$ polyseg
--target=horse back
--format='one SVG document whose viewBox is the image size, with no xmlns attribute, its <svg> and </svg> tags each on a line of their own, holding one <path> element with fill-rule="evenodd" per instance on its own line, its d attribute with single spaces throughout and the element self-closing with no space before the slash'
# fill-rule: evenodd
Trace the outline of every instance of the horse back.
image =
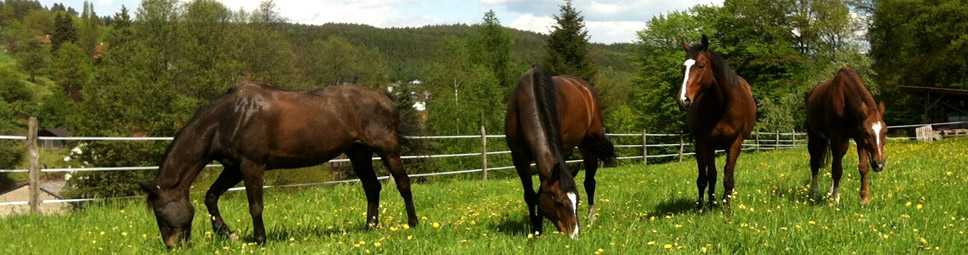
<svg viewBox="0 0 968 255">
<path fill-rule="evenodd" d="M 289 162 L 278 167 L 285 168 L 319 164 L 337 156 L 357 142 L 392 147 L 399 141 L 397 131 L 399 120 L 398 113 L 395 106 L 385 93 L 352 85 L 336 86 L 306 91 L 288 91 L 261 84 L 246 83 L 236 86 L 229 96 L 223 98 L 223 107 L 230 109 L 228 115 L 219 122 L 222 148 L 231 148 L 223 153 L 236 157 L 245 157 L 266 160 L 268 168 L 273 168 L 274 162 Z"/>
<path fill-rule="evenodd" d="M 587 82 L 579 78 L 572 76 L 554 76 L 553 79 L 558 89 L 557 102 L 559 109 L 558 113 L 561 126 L 562 141 L 565 149 L 573 148 L 582 142 L 588 136 L 604 134 L 600 102 L 596 92 Z"/>
<path fill-rule="evenodd" d="M 825 136 L 829 136 L 831 132 L 841 133 L 849 131 L 849 126 L 863 120 L 864 107 L 877 107 L 859 75 L 849 67 L 843 67 L 833 78 L 817 85 L 804 96 L 807 108 L 807 123 L 808 129 L 819 132 Z"/>
</svg>

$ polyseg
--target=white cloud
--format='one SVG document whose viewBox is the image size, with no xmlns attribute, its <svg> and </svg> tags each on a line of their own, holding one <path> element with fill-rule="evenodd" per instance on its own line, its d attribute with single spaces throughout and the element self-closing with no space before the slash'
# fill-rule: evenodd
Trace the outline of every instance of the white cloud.
<svg viewBox="0 0 968 255">
<path fill-rule="evenodd" d="M 551 16 L 535 16 L 531 14 L 524 14 L 519 17 L 510 23 L 508 26 L 512 28 L 528 31 L 536 32 L 544 34 L 548 34 L 551 28 L 555 21 Z"/>
<path fill-rule="evenodd" d="M 586 26 L 590 36 L 590 41 L 595 42 L 620 43 L 630 43 L 636 39 L 636 32 L 645 28 L 646 26 L 645 22 L 635 21 L 611 21 L 607 22 L 586 22 Z"/>
</svg>

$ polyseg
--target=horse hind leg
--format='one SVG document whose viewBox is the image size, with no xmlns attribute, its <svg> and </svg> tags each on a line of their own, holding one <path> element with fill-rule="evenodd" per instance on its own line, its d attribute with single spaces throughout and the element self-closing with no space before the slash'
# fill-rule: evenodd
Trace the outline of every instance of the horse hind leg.
<svg viewBox="0 0 968 255">
<path fill-rule="evenodd" d="M 410 179 L 402 163 L 399 150 L 386 151 L 379 153 L 385 166 L 393 177 L 399 192 L 404 201 L 406 210 L 408 215 L 408 225 L 411 227 L 416 227 L 419 223 L 416 213 L 412 197 L 411 184 Z"/>
<path fill-rule="evenodd" d="M 231 231 L 230 227 L 225 223 L 221 215 L 218 203 L 219 199 L 222 194 L 242 180 L 242 177 L 237 166 L 229 166 L 227 164 L 225 168 L 215 181 L 207 192 L 204 202 L 211 216 L 213 231 L 224 238 L 234 241 L 238 241 L 238 236 L 235 232 Z"/>
<path fill-rule="evenodd" d="M 584 186 L 588 200 L 589 208 L 588 216 L 587 218 L 589 222 L 588 226 L 592 226 L 598 218 L 597 209 L 595 206 L 595 193 L 597 182 L 595 178 L 598 166 L 598 155 L 589 149 L 582 147 L 580 149 L 582 154 L 584 167 L 586 171 L 585 174 Z"/>
<path fill-rule="evenodd" d="M 358 144 L 346 152 L 350 160 L 354 170 L 364 189 L 367 200 L 367 212 L 366 225 L 367 229 L 373 229 L 378 225 L 380 192 L 382 187 L 378 180 L 372 165 L 372 158 L 373 152 L 364 145 Z"/>
</svg>

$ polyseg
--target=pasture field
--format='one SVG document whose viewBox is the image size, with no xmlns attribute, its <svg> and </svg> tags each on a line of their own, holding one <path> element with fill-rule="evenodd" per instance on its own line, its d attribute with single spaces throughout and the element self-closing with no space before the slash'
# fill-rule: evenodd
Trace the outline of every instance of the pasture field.
<svg viewBox="0 0 968 255">
<path fill-rule="evenodd" d="M 838 206 L 825 199 L 813 201 L 808 194 L 809 172 L 806 149 L 742 154 L 736 172 L 736 196 L 730 209 L 719 207 L 701 214 L 694 208 L 696 169 L 694 161 L 656 165 L 632 165 L 599 170 L 598 193 L 599 221 L 587 228 L 585 200 L 580 206 L 582 229 L 577 241 L 552 232 L 552 223 L 545 221 L 545 236 L 530 236 L 520 182 L 515 178 L 493 179 L 487 182 L 460 178 L 414 184 L 414 195 L 421 226 L 407 229 L 402 201 L 394 187 L 384 185 L 380 228 L 372 231 L 364 231 L 365 198 L 360 184 L 352 184 L 297 190 L 268 189 L 265 213 L 268 241 L 265 247 L 243 242 L 234 242 L 213 236 L 201 198 L 206 183 L 197 183 L 193 196 L 197 207 L 191 246 L 172 251 L 177 254 L 613 254 L 699 253 L 726 254 L 909 254 L 919 253 L 964 254 L 968 251 L 968 139 L 952 139 L 936 142 L 893 142 L 887 145 L 888 166 L 884 172 L 871 174 L 871 204 L 860 205 L 856 153 L 848 152 L 842 184 L 842 201 Z M 6 254 L 163 254 L 165 250 L 153 219 L 141 198 L 96 205 L 67 215 L 47 216 L 22 215 L 0 219 L 0 249 Z M 220 203 L 226 221 L 246 240 L 251 240 L 251 223 L 243 192 L 229 192 Z M 829 167 L 823 170 L 822 187 L 830 184 Z M 722 193 L 721 177 L 716 193 Z M 285 174 L 284 170 L 269 174 Z"/>
</svg>

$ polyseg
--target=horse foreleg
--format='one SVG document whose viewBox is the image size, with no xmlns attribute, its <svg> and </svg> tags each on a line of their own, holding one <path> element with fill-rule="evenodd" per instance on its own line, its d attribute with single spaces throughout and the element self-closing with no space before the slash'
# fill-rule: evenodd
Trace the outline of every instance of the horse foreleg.
<svg viewBox="0 0 968 255">
<path fill-rule="evenodd" d="M 723 198 L 724 206 L 728 206 L 733 195 L 734 185 L 735 184 L 734 175 L 735 166 L 740 155 L 742 151 L 743 136 L 739 136 L 734 142 L 729 149 L 724 170 L 724 191 Z"/>
<path fill-rule="evenodd" d="M 371 156 L 373 155 L 372 151 L 362 148 L 362 145 L 355 148 L 347 152 L 354 170 L 362 185 L 367 199 L 367 212 L 366 225 L 367 229 L 373 229 L 378 225 L 380 192 L 382 188 L 373 169 Z"/>
<path fill-rule="evenodd" d="M 808 150 L 810 158 L 810 167 L 812 180 L 810 189 L 811 195 L 815 198 L 819 198 L 819 192 L 818 177 L 819 171 L 823 166 L 823 164 L 826 159 L 826 152 L 828 148 L 828 144 L 826 140 L 815 134 L 810 131 L 808 139 Z"/>
<path fill-rule="evenodd" d="M 704 202 L 704 193 L 708 184 L 706 167 L 707 169 L 707 163 L 706 158 L 708 155 L 704 153 L 700 153 L 705 151 L 705 145 L 700 145 L 697 141 L 694 147 L 696 152 L 695 156 L 697 164 L 698 172 L 698 176 L 696 181 L 698 190 L 698 202 L 697 206 L 699 209 L 703 209 L 705 205 Z"/>
<path fill-rule="evenodd" d="M 238 241 L 238 235 L 232 231 L 227 224 L 225 224 L 219 210 L 218 201 L 221 195 L 230 188 L 237 184 L 242 178 L 241 174 L 238 167 L 234 167 L 226 166 L 207 192 L 204 202 L 209 212 L 212 221 L 213 231 L 224 238 L 228 238 L 233 241 Z"/>
<path fill-rule="evenodd" d="M 524 199 L 527 205 L 529 213 L 529 219 L 531 222 L 532 232 L 536 232 L 540 234 L 542 230 L 542 219 L 537 210 L 537 195 L 534 190 L 530 166 L 531 160 L 527 156 L 516 154 L 512 150 L 512 158 L 514 165 L 522 183 Z"/>
<path fill-rule="evenodd" d="M 410 182 L 410 178 L 405 171 L 399 153 L 389 153 L 382 156 L 385 165 L 395 180 L 397 188 L 403 198 L 408 215 L 408 225 L 411 227 L 415 227 L 418 225 L 419 221 L 416 214 L 413 202 Z"/>
<path fill-rule="evenodd" d="M 841 142 L 831 143 L 832 161 L 831 173 L 832 175 L 832 184 L 829 193 L 830 193 L 830 197 L 834 200 L 836 204 L 839 204 L 840 197 L 839 190 L 839 185 L 843 172 L 842 160 L 847 151 L 849 147 L 849 143 L 846 139 Z"/>
<path fill-rule="evenodd" d="M 708 183 L 707 191 L 708 197 L 708 205 L 711 207 L 716 205 L 717 203 L 715 195 L 717 179 L 718 179 L 718 173 L 716 168 L 715 153 L 715 148 L 710 146 L 706 148 L 705 154 L 708 155 L 705 157 L 706 173 L 706 179 Z"/>
<path fill-rule="evenodd" d="M 584 187 L 588 198 L 589 210 L 587 219 L 589 220 L 588 227 L 594 224 L 598 217 L 595 205 L 595 191 L 597 183 L 595 177 L 598 165 L 598 155 L 588 150 L 582 148 L 581 151 L 586 172 L 585 173 Z"/>
<path fill-rule="evenodd" d="M 858 154 L 858 158 L 859 162 L 858 167 L 861 179 L 861 183 L 860 194 L 863 204 L 868 204 L 869 202 L 868 174 L 869 168 L 868 153 L 864 148 L 863 150 L 859 145 L 857 149 Z"/>
<path fill-rule="evenodd" d="M 241 174 L 245 184 L 249 207 L 249 211 L 252 218 L 254 231 L 253 236 L 254 241 L 260 245 L 265 243 L 266 237 L 265 228 L 262 215 L 264 207 L 263 192 L 265 165 L 245 160 L 241 166 Z"/>
</svg>

